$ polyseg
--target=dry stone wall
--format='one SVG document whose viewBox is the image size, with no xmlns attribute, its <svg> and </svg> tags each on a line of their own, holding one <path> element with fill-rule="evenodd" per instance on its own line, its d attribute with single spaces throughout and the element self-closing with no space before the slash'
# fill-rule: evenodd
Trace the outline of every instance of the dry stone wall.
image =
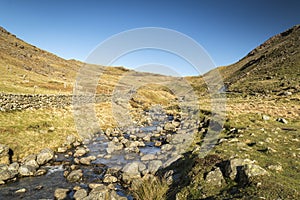
<svg viewBox="0 0 300 200">
<path fill-rule="evenodd" d="M 71 105 L 72 103 L 73 96 L 71 95 L 53 95 L 31 94 L 12 94 L 0 93 L 0 111 L 4 112 L 11 111 L 17 111 L 29 109 L 54 108 L 63 108 Z M 109 96 L 105 95 L 97 95 L 96 98 L 96 102 L 104 102 L 110 100 Z M 86 101 L 83 103 L 87 103 Z"/>
</svg>

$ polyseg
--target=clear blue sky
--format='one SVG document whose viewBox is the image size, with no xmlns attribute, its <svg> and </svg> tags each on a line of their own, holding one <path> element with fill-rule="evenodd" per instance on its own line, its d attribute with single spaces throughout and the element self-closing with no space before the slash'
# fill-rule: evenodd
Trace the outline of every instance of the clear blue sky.
<svg viewBox="0 0 300 200">
<path fill-rule="evenodd" d="M 158 1 L 154 0 L 148 1 L 122 1 L 106 0 L 101 1 L 51 0 L 47 1 L 21 0 L 0 0 L 0 25 L 27 42 L 67 59 L 75 59 L 84 61 L 91 51 L 100 43 L 114 34 L 130 29 L 142 27 L 162 27 L 176 30 L 190 36 L 205 48 L 217 66 L 227 65 L 238 61 L 250 51 L 270 37 L 300 23 L 300 0 L 275 1 L 269 0 L 205 0 Z M 134 67 L 139 63 L 134 61 L 135 57 L 130 55 L 128 59 L 121 60 L 116 64 L 121 64 L 127 67 Z M 139 64 L 150 62 L 161 62 L 161 57 L 171 58 L 169 56 L 145 56 L 146 60 L 140 60 Z M 195 74 L 190 67 L 184 67 L 184 62 L 177 61 L 182 67 L 178 70 L 180 74 L 185 75 Z"/>
</svg>

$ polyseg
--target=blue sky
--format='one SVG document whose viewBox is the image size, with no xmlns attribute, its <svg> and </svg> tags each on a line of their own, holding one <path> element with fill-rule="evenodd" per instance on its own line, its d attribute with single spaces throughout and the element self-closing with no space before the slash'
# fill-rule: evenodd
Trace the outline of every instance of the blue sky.
<svg viewBox="0 0 300 200">
<path fill-rule="evenodd" d="M 145 27 L 161 27 L 176 30 L 194 39 L 208 52 L 216 66 L 221 66 L 231 64 L 239 60 L 254 48 L 270 37 L 300 23 L 300 1 L 296 0 L 275 1 L 267 0 L 263 1 L 255 0 L 214 0 L 158 1 L 113 1 L 99 1 L 53 0 L 49 1 L 17 0 L 1 0 L 0 5 L 0 25 L 27 42 L 67 59 L 74 59 L 85 61 L 88 56 L 97 45 L 113 35 L 131 29 Z M 172 66 L 181 75 L 198 75 L 196 71 L 183 60 L 173 55 L 150 50 L 143 52 L 137 52 L 119 59 L 115 64 L 135 68 L 140 65 L 153 62 Z M 204 67 L 201 73 L 210 70 Z"/>
</svg>

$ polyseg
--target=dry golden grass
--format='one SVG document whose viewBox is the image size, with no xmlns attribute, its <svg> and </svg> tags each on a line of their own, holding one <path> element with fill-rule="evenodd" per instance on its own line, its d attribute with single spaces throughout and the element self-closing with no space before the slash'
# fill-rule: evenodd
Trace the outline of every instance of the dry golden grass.
<svg viewBox="0 0 300 200">
<path fill-rule="evenodd" d="M 133 189 L 133 195 L 135 199 L 140 200 L 162 200 L 166 199 L 166 195 L 169 188 L 165 180 L 159 180 L 159 179 L 155 177 L 153 178 L 152 178 L 144 180 L 141 182 L 134 184 Z"/>
</svg>

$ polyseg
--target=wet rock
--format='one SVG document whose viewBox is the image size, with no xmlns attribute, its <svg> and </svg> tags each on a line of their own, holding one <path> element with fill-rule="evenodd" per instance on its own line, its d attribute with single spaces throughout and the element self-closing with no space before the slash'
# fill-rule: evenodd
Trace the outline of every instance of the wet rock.
<svg viewBox="0 0 300 200">
<path fill-rule="evenodd" d="M 43 175 L 47 173 L 47 170 L 43 168 L 42 169 L 38 169 L 34 175 L 35 176 L 39 176 Z"/>
<path fill-rule="evenodd" d="M 95 156 L 87 156 L 89 157 L 84 157 L 79 159 L 79 162 L 84 165 L 91 165 L 91 162 L 97 159 L 96 158 Z"/>
<path fill-rule="evenodd" d="M 209 172 L 206 177 L 205 179 L 207 183 L 215 186 L 219 186 L 220 187 L 225 181 L 224 179 L 221 171 L 220 168 L 216 168 L 215 170 Z"/>
<path fill-rule="evenodd" d="M 117 143 L 117 144 L 113 142 L 109 142 L 108 145 L 107 150 L 106 148 L 107 153 L 111 154 L 112 152 L 117 151 L 123 149 L 123 144 Z"/>
<path fill-rule="evenodd" d="M 67 179 L 69 182 L 77 182 L 81 180 L 83 175 L 83 174 L 82 170 L 78 169 L 80 170 L 75 170 L 68 174 Z"/>
<path fill-rule="evenodd" d="M 88 196 L 86 195 L 88 195 L 86 190 L 84 189 L 81 189 L 77 190 L 73 196 L 74 199 L 76 200 L 80 200 L 86 197 Z"/>
<path fill-rule="evenodd" d="M 154 145 L 157 147 L 160 147 L 162 144 L 162 142 L 160 141 L 156 141 Z"/>
<path fill-rule="evenodd" d="M 78 147 L 75 152 L 74 155 L 74 157 L 79 157 L 83 156 L 88 153 L 88 150 L 86 148 L 82 147 Z"/>
<path fill-rule="evenodd" d="M 1 144 L 0 145 L 0 164 L 9 164 L 10 162 L 9 147 L 7 145 Z"/>
<path fill-rule="evenodd" d="M 157 157 L 153 154 L 147 154 L 141 157 L 141 161 L 144 161 L 153 160 Z"/>
<path fill-rule="evenodd" d="M 28 165 L 21 165 L 18 170 L 18 171 L 21 176 L 33 176 L 36 172 L 36 168 L 34 166 Z"/>
<path fill-rule="evenodd" d="M 37 156 L 37 162 L 39 165 L 43 165 L 47 163 L 48 162 L 53 159 L 54 155 L 54 153 L 51 149 L 47 148 L 45 149 L 43 149 Z"/>
<path fill-rule="evenodd" d="M 106 174 L 104 177 L 103 182 L 106 183 L 114 183 L 118 181 L 118 179 L 116 177 L 109 174 Z"/>
<path fill-rule="evenodd" d="M 148 167 L 149 173 L 154 174 L 161 168 L 163 164 L 161 160 L 151 160 L 148 165 Z"/>
<path fill-rule="evenodd" d="M 59 188 L 55 190 L 54 195 L 55 199 L 60 200 L 66 199 L 70 190 L 69 189 Z"/>
<path fill-rule="evenodd" d="M 278 118 L 275 120 L 281 123 L 288 124 L 288 121 L 286 119 L 282 118 Z"/>
<path fill-rule="evenodd" d="M 104 184 L 96 183 L 91 183 L 88 185 L 90 189 L 94 189 L 98 187 L 104 187 Z"/>
</svg>

